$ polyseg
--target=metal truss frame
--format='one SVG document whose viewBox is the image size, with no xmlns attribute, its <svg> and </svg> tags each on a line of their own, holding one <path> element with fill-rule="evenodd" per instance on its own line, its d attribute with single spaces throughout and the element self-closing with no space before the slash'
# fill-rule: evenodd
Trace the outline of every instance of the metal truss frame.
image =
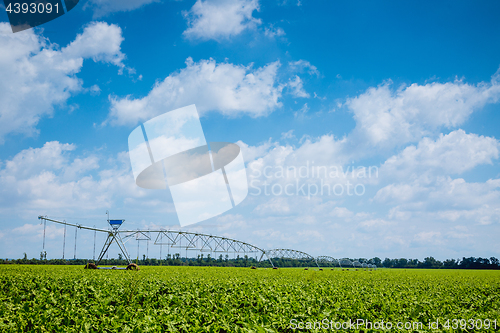
<svg viewBox="0 0 500 333">
<path fill-rule="evenodd" d="M 319 267 L 318 263 L 314 257 L 304 252 L 291 249 L 274 249 L 270 250 L 266 250 L 262 255 L 259 261 L 260 261 L 265 254 L 270 261 L 273 258 L 285 259 L 302 260 L 311 260 Z"/>
<path fill-rule="evenodd" d="M 338 267 L 342 268 L 342 266 L 339 259 L 334 258 L 330 256 L 318 256 L 317 258 L 316 256 L 316 261 L 318 264 L 319 265 L 321 263 L 335 263 L 335 262 L 340 266 Z"/>
<path fill-rule="evenodd" d="M 316 258 L 304 252 L 291 249 L 278 249 L 264 250 L 258 247 L 248 243 L 229 238 L 206 234 L 176 230 L 158 229 L 160 230 L 118 230 L 118 227 L 103 229 L 70 223 L 49 218 L 46 216 L 38 216 L 38 219 L 46 224 L 46 220 L 52 222 L 81 229 L 89 230 L 106 233 L 107 237 L 97 260 L 98 265 L 112 244 L 116 243 L 129 265 L 132 261 L 125 245 L 127 241 L 134 239 L 138 241 L 152 241 L 154 238 L 154 245 L 166 245 L 171 248 L 180 248 L 188 250 L 194 250 L 202 252 L 227 253 L 241 253 L 245 255 L 250 254 L 260 255 L 259 262 L 266 258 L 274 268 L 273 258 L 299 260 L 311 260 L 319 268 L 319 263 L 332 263 L 337 262 L 340 267 L 349 267 L 376 268 L 376 266 L 364 263 L 362 264 L 358 261 L 352 262 L 349 258 L 338 259 L 328 256 L 319 256 Z"/>
<path fill-rule="evenodd" d="M 99 255 L 96 265 L 99 265 L 100 262 L 106 253 L 113 242 L 113 241 L 116 242 L 121 251 L 128 263 L 129 264 L 132 262 L 124 243 L 121 237 L 120 238 L 120 234 L 117 230 L 113 230 L 108 232 L 108 236 Z"/>
<path fill-rule="evenodd" d="M 154 245 L 167 245 L 172 248 L 180 248 L 188 250 L 197 250 L 201 252 L 223 252 L 228 253 L 230 252 L 248 254 L 256 254 L 261 253 L 259 261 L 265 256 L 274 268 L 272 260 L 263 249 L 248 243 L 229 238 L 212 235 L 182 231 L 161 229 L 157 230 L 133 230 L 103 229 L 83 226 L 79 224 L 74 224 L 49 218 L 45 216 L 37 217 L 42 221 L 49 221 L 67 226 L 72 226 L 77 228 L 107 233 L 108 236 L 98 258 L 97 265 L 101 261 L 104 256 L 113 242 L 116 242 L 121 251 L 128 263 L 132 262 L 125 245 L 126 242 L 134 238 L 138 241 L 148 241 L 155 238 Z"/>
<path fill-rule="evenodd" d="M 352 266 L 353 268 L 355 267 L 353 262 L 350 259 L 346 258 L 342 258 L 341 260 L 340 258 L 340 262 L 344 267 L 348 266 Z"/>
</svg>

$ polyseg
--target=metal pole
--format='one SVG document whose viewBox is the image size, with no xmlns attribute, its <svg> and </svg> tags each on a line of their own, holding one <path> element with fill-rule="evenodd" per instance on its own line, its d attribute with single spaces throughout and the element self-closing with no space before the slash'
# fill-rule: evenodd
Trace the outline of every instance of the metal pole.
<svg viewBox="0 0 500 333">
<path fill-rule="evenodd" d="M 62 259 L 65 259 L 65 246 L 66 230 L 66 225 L 65 223 L 64 228 L 63 244 L 63 254 Z"/>
<path fill-rule="evenodd" d="M 96 230 L 94 230 L 94 239 L 93 254 L 93 259 L 95 262 L 95 253 L 96 237 Z"/>
<path fill-rule="evenodd" d="M 46 221 L 44 218 L 44 225 L 43 240 L 43 251 L 45 251 L 45 242 L 46 226 Z"/>
<path fill-rule="evenodd" d="M 112 242 L 114 238 L 113 234 L 110 231 L 107 238 L 99 256 L 96 265 L 99 265 L 100 262 L 103 258 L 105 253 L 106 255 L 107 253 L 107 251 Z"/>
<path fill-rule="evenodd" d="M 77 232 L 78 228 L 75 228 L 75 237 L 74 252 L 74 259 L 76 259 L 76 255 L 77 243 Z"/>
</svg>

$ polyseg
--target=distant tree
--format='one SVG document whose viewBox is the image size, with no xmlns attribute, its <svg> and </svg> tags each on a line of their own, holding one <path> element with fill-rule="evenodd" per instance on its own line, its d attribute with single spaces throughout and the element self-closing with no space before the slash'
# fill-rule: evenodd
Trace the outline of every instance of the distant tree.
<svg viewBox="0 0 500 333">
<path fill-rule="evenodd" d="M 382 264 L 383 264 L 383 267 L 388 268 L 389 268 L 393 267 L 393 263 L 391 259 L 387 258 L 385 258 Z"/>
<path fill-rule="evenodd" d="M 456 268 L 457 266 L 457 262 L 453 259 L 448 259 L 443 262 L 443 267 L 446 268 Z"/>
<path fill-rule="evenodd" d="M 491 264 L 498 267 L 499 265 L 500 267 L 500 264 L 499 259 L 498 259 L 494 257 L 490 257 Z"/>
<path fill-rule="evenodd" d="M 371 263 L 379 267 L 382 266 L 382 260 L 378 257 L 373 257 L 375 258 L 370 259 Z"/>
<path fill-rule="evenodd" d="M 401 268 L 406 268 L 408 263 L 408 260 L 404 258 L 401 258 L 397 260 L 394 266 L 394 267 Z"/>
<path fill-rule="evenodd" d="M 421 262 L 417 259 L 410 259 L 408 265 L 413 268 L 417 268 L 420 263 Z"/>
<path fill-rule="evenodd" d="M 442 263 L 431 256 L 432 257 L 428 257 L 424 258 L 423 267 L 426 268 L 438 268 L 442 267 Z"/>
</svg>

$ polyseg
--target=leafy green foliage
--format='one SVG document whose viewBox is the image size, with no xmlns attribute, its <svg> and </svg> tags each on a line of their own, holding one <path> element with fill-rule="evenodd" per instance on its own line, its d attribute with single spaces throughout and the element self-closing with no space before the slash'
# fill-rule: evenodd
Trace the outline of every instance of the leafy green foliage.
<svg viewBox="0 0 500 333">
<path fill-rule="evenodd" d="M 355 320 L 416 321 L 427 323 L 438 319 L 442 322 L 448 319 L 499 319 L 500 303 L 500 271 L 431 270 L 410 270 L 344 271 L 340 270 L 264 269 L 204 267 L 141 267 L 141 271 L 85 270 L 81 267 L 64 266 L 0 265 L 0 332 L 244 332 L 291 332 L 290 321 L 320 321 L 324 319 L 339 321 Z"/>
</svg>

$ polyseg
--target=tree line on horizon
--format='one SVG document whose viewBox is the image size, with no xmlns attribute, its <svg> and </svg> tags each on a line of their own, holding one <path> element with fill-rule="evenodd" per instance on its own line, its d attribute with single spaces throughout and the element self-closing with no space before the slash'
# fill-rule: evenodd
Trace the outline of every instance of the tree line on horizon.
<svg viewBox="0 0 500 333">
<path fill-rule="evenodd" d="M 441 262 L 432 257 L 427 257 L 422 261 L 415 259 L 408 259 L 404 258 L 394 259 L 386 258 L 383 260 L 377 257 L 369 259 L 364 258 L 352 259 L 347 259 L 353 263 L 358 262 L 361 264 L 370 264 L 375 265 L 380 268 L 400 268 L 411 269 L 415 268 L 430 269 L 500 269 L 500 260 L 494 257 L 487 258 L 473 257 L 458 259 L 447 259 Z M 181 257 L 179 253 L 174 254 L 168 254 L 164 259 L 148 258 L 144 254 L 142 259 L 133 260 L 133 262 L 139 265 L 150 266 L 208 266 L 231 267 L 253 267 L 267 268 L 272 267 L 270 262 L 266 260 L 259 261 L 255 258 L 246 255 L 241 257 L 230 258 L 227 253 L 224 257 L 221 253 L 218 258 L 212 258 L 209 253 L 206 257 L 202 254 L 194 258 L 189 258 Z M 47 252 L 41 252 L 39 259 L 36 258 L 28 259 L 25 252 L 23 259 L 0 259 L 0 264 L 33 264 L 38 265 L 42 264 L 55 265 L 84 265 L 95 260 L 83 259 L 47 259 Z M 275 266 L 280 267 L 317 267 L 316 263 L 313 259 L 305 260 L 300 260 L 281 258 L 271 258 Z M 100 265 L 127 265 L 128 263 L 120 253 L 117 259 L 114 258 L 101 260 Z M 340 267 L 339 262 L 321 262 L 319 267 Z M 362 268 L 343 264 L 342 268 Z"/>
</svg>

